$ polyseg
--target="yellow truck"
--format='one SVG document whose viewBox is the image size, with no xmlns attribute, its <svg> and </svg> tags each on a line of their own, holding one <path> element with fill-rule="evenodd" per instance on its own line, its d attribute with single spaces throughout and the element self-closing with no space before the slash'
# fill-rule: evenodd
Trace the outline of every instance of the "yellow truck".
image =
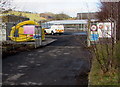
<svg viewBox="0 0 120 87">
<path fill-rule="evenodd" d="M 29 19 L 28 21 L 23 21 L 23 22 L 18 23 L 17 25 L 12 27 L 11 32 L 10 32 L 10 36 L 9 36 L 12 41 L 16 41 L 16 42 L 34 41 L 35 39 L 34 36 L 37 33 L 34 31 L 35 26 L 40 26 L 40 24 L 34 21 L 30 21 Z M 42 40 L 45 40 L 45 33 L 44 33 L 44 29 L 42 29 Z M 25 28 L 25 26 L 28 27 L 29 24 L 29 27 L 31 27 L 31 28 L 28 28 L 28 29 L 26 28 L 27 29 L 27 31 L 25 31 L 24 27 Z M 18 31 L 18 37 L 15 36 L 15 32 Z M 30 32 L 33 32 L 33 33 L 30 33 Z M 26 33 L 25 32 L 26 32 Z M 29 32 L 29 33 L 28 33 Z"/>
</svg>

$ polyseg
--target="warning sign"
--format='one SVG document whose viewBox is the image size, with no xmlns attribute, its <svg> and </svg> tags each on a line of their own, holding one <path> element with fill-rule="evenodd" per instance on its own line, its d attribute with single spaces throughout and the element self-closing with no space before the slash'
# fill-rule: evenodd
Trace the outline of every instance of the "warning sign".
<svg viewBox="0 0 120 87">
<path fill-rule="evenodd" d="M 97 26 L 96 25 L 92 25 L 91 27 L 91 31 L 97 31 Z"/>
<path fill-rule="evenodd" d="M 100 38 L 111 38 L 112 34 L 112 30 L 114 26 L 114 23 L 106 22 L 102 22 L 104 23 L 99 23 L 97 24 L 98 28 L 98 33 Z"/>
</svg>

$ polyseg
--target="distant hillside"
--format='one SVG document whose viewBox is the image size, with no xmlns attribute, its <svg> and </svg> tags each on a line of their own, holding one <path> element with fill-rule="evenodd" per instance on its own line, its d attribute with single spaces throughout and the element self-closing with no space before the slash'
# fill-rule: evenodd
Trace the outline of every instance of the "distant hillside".
<svg viewBox="0 0 120 87">
<path fill-rule="evenodd" d="M 17 11 L 10 11 L 7 13 L 3 13 L 6 14 L 10 14 L 20 16 L 26 17 L 30 19 L 31 20 L 39 22 L 41 20 L 46 20 L 46 18 L 42 17 L 40 17 L 40 15 L 36 13 L 25 12 Z"/>
</svg>

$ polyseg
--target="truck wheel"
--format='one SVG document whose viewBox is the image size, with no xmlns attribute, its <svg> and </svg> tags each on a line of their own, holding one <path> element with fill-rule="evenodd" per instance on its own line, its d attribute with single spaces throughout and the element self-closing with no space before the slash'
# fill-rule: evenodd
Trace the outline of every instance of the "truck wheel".
<svg viewBox="0 0 120 87">
<path fill-rule="evenodd" d="M 64 33 L 59 33 L 59 35 L 62 35 Z"/>
<path fill-rule="evenodd" d="M 51 34 L 54 35 L 54 33 L 55 32 L 51 31 Z"/>
<path fill-rule="evenodd" d="M 46 31 L 44 30 L 45 35 L 46 33 Z"/>
</svg>

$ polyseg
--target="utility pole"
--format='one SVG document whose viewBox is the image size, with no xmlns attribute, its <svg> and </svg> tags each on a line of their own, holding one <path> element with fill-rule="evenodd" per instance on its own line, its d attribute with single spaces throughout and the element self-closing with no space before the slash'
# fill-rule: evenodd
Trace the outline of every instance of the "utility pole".
<svg viewBox="0 0 120 87">
<path fill-rule="evenodd" d="M 90 34 L 91 34 L 90 30 L 91 24 L 90 13 L 88 4 L 86 2 L 86 6 L 88 10 L 88 15 L 87 13 L 88 19 L 88 23 L 87 36 L 87 47 L 90 47 L 91 44 L 90 39 Z"/>
</svg>

